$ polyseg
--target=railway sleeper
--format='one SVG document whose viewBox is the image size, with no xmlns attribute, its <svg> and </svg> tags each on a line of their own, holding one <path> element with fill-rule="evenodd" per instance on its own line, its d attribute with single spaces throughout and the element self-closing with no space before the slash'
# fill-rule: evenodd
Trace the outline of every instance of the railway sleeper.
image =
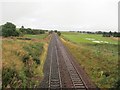
<svg viewBox="0 0 120 90">
<path fill-rule="evenodd" d="M 72 76 L 78 76 L 79 77 L 77 73 L 75 72 L 76 73 L 71 73 Z"/>
<path fill-rule="evenodd" d="M 49 81 L 52 83 L 61 83 L 58 81 Z"/>
<path fill-rule="evenodd" d="M 60 85 L 58 84 L 51 84 L 50 87 L 60 87 Z"/>
<path fill-rule="evenodd" d="M 51 79 L 51 81 L 60 81 L 57 79 Z"/>
<path fill-rule="evenodd" d="M 75 78 L 73 77 L 78 78 L 80 79 L 80 76 L 79 78 L 78 74 L 71 74 L 70 73 L 71 77 Z"/>
<path fill-rule="evenodd" d="M 80 79 L 81 80 L 79 77 L 75 75 L 74 77 L 74 75 L 70 77 L 73 79 Z"/>
<path fill-rule="evenodd" d="M 52 75 L 51 80 L 55 81 L 53 80 L 58 80 L 59 82 L 59 77 L 57 76 L 53 76 Z"/>
<path fill-rule="evenodd" d="M 72 66 L 67 66 L 69 70 L 74 70 L 74 67 Z"/>
<path fill-rule="evenodd" d="M 76 81 L 78 80 L 72 82 L 76 83 L 82 83 L 82 81 Z"/>
<path fill-rule="evenodd" d="M 81 80 L 80 78 L 75 78 L 71 77 L 72 80 L 82 81 Z"/>
<path fill-rule="evenodd" d="M 84 86 L 83 83 L 74 83 L 75 86 Z"/>
<path fill-rule="evenodd" d="M 78 85 L 85 85 L 81 82 L 73 82 L 73 84 Z"/>
<path fill-rule="evenodd" d="M 75 71 L 69 71 L 69 72 L 73 77 L 73 75 L 77 75 L 78 77 L 78 73 L 74 70 Z"/>
<path fill-rule="evenodd" d="M 77 83 L 84 83 L 82 81 L 76 80 L 72 80 L 72 82 Z"/>
<path fill-rule="evenodd" d="M 85 86 L 83 86 L 75 85 L 75 88 L 85 88 Z"/>
<path fill-rule="evenodd" d="M 50 82 L 50 84 L 60 84 L 60 82 Z"/>
<path fill-rule="evenodd" d="M 88 90 L 85 88 L 77 88 L 74 90 Z"/>
<path fill-rule="evenodd" d="M 70 70 L 71 73 L 76 73 L 76 71 L 74 70 Z"/>
<path fill-rule="evenodd" d="M 72 80 L 73 83 L 82 83 L 84 82 L 80 81 L 75 80 L 77 81 Z"/>
</svg>

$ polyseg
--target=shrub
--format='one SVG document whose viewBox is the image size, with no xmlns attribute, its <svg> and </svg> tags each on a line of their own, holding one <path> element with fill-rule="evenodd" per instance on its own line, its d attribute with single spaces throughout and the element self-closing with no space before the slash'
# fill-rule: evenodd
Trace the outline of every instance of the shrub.
<svg viewBox="0 0 120 90">
<path fill-rule="evenodd" d="M 38 43 L 34 45 L 30 44 L 29 46 L 25 46 L 23 47 L 25 51 L 26 50 L 28 53 L 27 57 L 26 54 L 23 58 L 23 61 L 25 61 L 29 59 L 28 55 L 32 57 L 33 61 L 35 61 L 36 64 L 40 64 L 40 57 L 39 59 L 42 49 L 43 49 L 42 44 Z"/>
<path fill-rule="evenodd" d="M 58 31 L 57 33 L 60 37 L 61 34 L 62 33 Z"/>
<path fill-rule="evenodd" d="M 24 63 L 28 60 L 29 60 L 29 54 L 28 56 L 27 54 L 23 56 L 22 59 Z"/>
<path fill-rule="evenodd" d="M 12 68 L 8 67 L 10 68 L 6 67 L 8 68 L 3 67 L 2 71 L 3 69 L 2 73 L 2 77 L 3 75 L 2 80 L 2 86 L 3 88 L 7 87 L 14 88 L 22 87 L 26 87 L 26 77 L 24 71 L 25 70 L 23 70 L 19 72 L 14 69 L 16 68 Z"/>
<path fill-rule="evenodd" d="M 40 64 L 40 60 L 38 56 L 34 57 L 33 56 L 33 60 L 37 63 L 35 64 Z"/>
<path fill-rule="evenodd" d="M 2 34 L 4 37 L 15 36 L 19 36 L 21 34 L 17 31 L 16 30 L 16 26 L 13 24 L 9 22 L 5 23 L 7 24 L 2 25 Z"/>
</svg>

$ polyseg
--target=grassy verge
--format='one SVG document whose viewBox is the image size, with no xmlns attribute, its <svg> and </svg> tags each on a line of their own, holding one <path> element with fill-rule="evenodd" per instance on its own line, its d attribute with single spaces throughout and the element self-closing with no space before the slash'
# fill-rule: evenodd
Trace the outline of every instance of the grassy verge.
<svg viewBox="0 0 120 90">
<path fill-rule="evenodd" d="M 35 39 L 43 39 L 48 35 L 46 34 L 33 35 L 27 34 L 23 36 L 25 37 Z"/>
<path fill-rule="evenodd" d="M 35 87 L 40 84 L 41 79 L 42 81 L 43 75 L 43 67 L 46 56 L 48 44 L 49 39 L 44 39 L 46 40 L 41 42 L 38 40 L 39 41 L 27 40 L 9 39 L 3 39 L 2 46 L 3 51 L 2 54 L 2 73 L 2 79 L 3 83 L 2 87 L 5 88 L 7 87 L 12 88 L 24 88 L 29 87 L 27 88 L 34 87 Z M 38 39 L 37 36 L 36 39 Z"/>
<path fill-rule="evenodd" d="M 98 36 L 96 37 L 96 35 L 94 36 L 89 35 L 85 34 L 83 35 L 76 33 L 77 34 L 73 33 L 74 34 L 70 33 L 66 34 L 67 33 L 63 33 L 64 39 L 63 38 L 61 39 L 65 46 L 67 46 L 70 51 L 76 59 L 78 62 L 83 68 L 91 78 L 94 83 L 100 88 L 110 88 L 114 87 L 114 86 L 118 79 L 118 69 L 117 64 L 118 66 L 118 46 L 117 41 L 112 40 L 109 38 L 105 38 Z M 85 40 L 85 38 L 91 38 L 96 39 L 102 40 L 100 39 L 107 41 L 107 42 L 111 42 L 113 44 L 107 43 L 95 43 L 90 41 Z"/>
</svg>

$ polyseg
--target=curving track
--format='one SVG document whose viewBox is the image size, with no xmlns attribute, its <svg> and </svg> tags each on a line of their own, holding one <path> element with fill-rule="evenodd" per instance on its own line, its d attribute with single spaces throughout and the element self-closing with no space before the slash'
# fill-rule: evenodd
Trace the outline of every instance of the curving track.
<svg viewBox="0 0 120 90">
<path fill-rule="evenodd" d="M 89 80 L 87 76 L 78 64 L 77 65 L 74 59 L 67 49 L 64 46 L 55 33 L 53 33 L 51 41 L 49 45 L 47 58 L 44 66 L 44 78 L 40 85 L 40 88 L 58 89 L 68 88 L 72 88 L 76 89 L 85 90 L 91 89 L 92 90 L 91 88 L 95 88 L 94 84 Z"/>
</svg>

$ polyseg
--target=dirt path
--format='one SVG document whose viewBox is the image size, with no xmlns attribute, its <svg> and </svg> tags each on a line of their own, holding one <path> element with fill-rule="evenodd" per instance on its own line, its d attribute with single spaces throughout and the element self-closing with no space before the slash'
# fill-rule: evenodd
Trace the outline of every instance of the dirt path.
<svg viewBox="0 0 120 90">
<path fill-rule="evenodd" d="M 75 60 L 74 58 L 68 50 L 62 43 L 59 39 L 59 37 L 54 33 L 53 32 L 51 41 L 49 45 L 48 52 L 46 60 L 44 67 L 44 78 L 42 82 L 41 83 L 39 88 L 47 88 L 56 89 L 60 88 L 58 89 L 65 88 L 75 88 L 79 89 L 77 88 L 84 90 L 82 89 L 86 90 L 90 90 L 90 89 L 92 90 L 96 88 L 94 84 L 91 81 L 87 75 L 78 64 Z"/>
</svg>

